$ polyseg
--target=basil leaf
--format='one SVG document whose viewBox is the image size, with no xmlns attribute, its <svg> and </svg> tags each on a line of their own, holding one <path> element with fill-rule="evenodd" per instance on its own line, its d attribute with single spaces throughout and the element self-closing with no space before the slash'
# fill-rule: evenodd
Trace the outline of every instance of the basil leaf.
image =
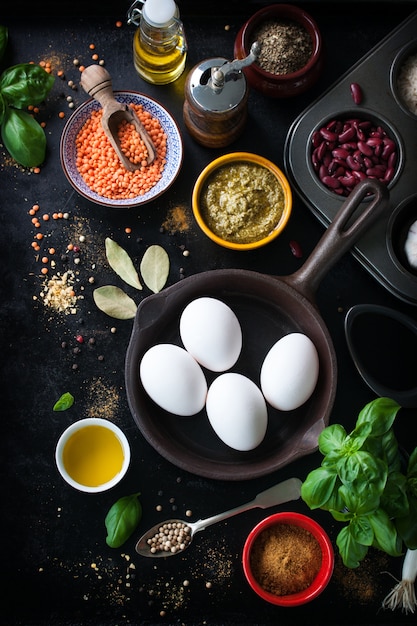
<svg viewBox="0 0 417 626">
<path fill-rule="evenodd" d="M 24 111 L 8 108 L 5 115 L 1 129 L 3 143 L 10 154 L 17 162 L 25 167 L 34 167 L 42 164 L 45 158 L 46 148 L 46 137 L 43 129 L 33 117 Z"/>
<path fill-rule="evenodd" d="M 337 472 L 328 468 L 320 467 L 310 472 L 301 487 L 301 497 L 311 509 L 322 508 L 329 499 L 334 489 L 337 478 Z"/>
<path fill-rule="evenodd" d="M 344 506 L 348 509 L 350 513 L 357 515 L 364 515 L 374 512 L 380 504 L 380 490 L 378 489 L 372 483 L 368 485 L 364 485 L 359 489 L 354 489 L 350 486 L 342 485 L 339 490 L 339 494 L 343 500 Z"/>
<path fill-rule="evenodd" d="M 26 63 L 13 66 L 4 71 L 0 78 L 0 91 L 9 105 L 19 109 L 23 109 L 30 105 L 35 105 L 40 103 L 45 99 L 52 87 L 55 79 L 53 75 L 49 74 L 39 65 Z"/>
<path fill-rule="evenodd" d="M 385 511 L 380 508 L 371 515 L 368 516 L 369 521 L 373 529 L 375 537 L 373 545 L 392 556 L 401 556 L 402 552 L 401 547 L 401 541 L 397 533 L 395 526 Z"/>
<path fill-rule="evenodd" d="M 170 264 L 169 258 L 164 248 L 158 245 L 151 245 L 145 252 L 141 262 L 140 269 L 144 282 L 149 289 L 155 293 L 160 292 L 165 285 L 169 274 Z"/>
<path fill-rule="evenodd" d="M 408 478 L 417 478 L 417 446 L 412 453 L 409 458 L 408 464 L 407 475 Z M 416 497 L 417 495 L 417 490 L 416 492 Z"/>
<path fill-rule="evenodd" d="M 327 427 L 320 433 L 318 440 L 320 453 L 321 452 L 324 456 L 330 452 L 335 452 L 342 448 L 342 447 L 347 435 L 345 430 L 343 426 L 339 424 L 334 424 Z"/>
<path fill-rule="evenodd" d="M 55 404 L 53 408 L 53 411 L 64 411 L 68 409 L 72 406 L 74 402 L 74 398 L 70 392 L 67 392 L 63 394 Z"/>
<path fill-rule="evenodd" d="M 381 494 L 386 482 L 388 472 L 386 463 L 382 460 L 364 451 L 359 451 L 347 457 L 343 457 L 338 464 L 338 471 L 341 481 L 346 485 L 350 486 L 354 485 L 355 490 L 359 490 L 365 485 L 376 485 Z"/>
<path fill-rule="evenodd" d="M 351 535 L 354 540 L 366 546 L 372 546 L 374 539 L 374 532 L 370 523 L 368 516 L 363 515 L 361 516 L 355 516 L 351 521 L 349 526 Z"/>
<path fill-rule="evenodd" d="M 349 526 L 344 527 L 339 533 L 336 540 L 337 545 L 344 564 L 347 568 L 356 568 L 360 565 L 360 561 L 365 557 L 368 551 L 368 546 L 363 545 L 355 540 L 350 529 L 350 523 Z"/>
<path fill-rule="evenodd" d="M 137 307 L 136 303 L 122 290 L 115 286 L 105 286 L 97 288 L 93 292 L 93 298 L 97 307 L 111 317 L 118 319 L 131 319 L 136 316 Z"/>
<path fill-rule="evenodd" d="M 110 238 L 107 237 L 105 241 L 105 247 L 107 259 L 112 269 L 128 284 L 136 289 L 141 290 L 142 288 L 137 272 L 129 255 L 122 247 Z"/>
<path fill-rule="evenodd" d="M 383 493 L 381 497 L 381 503 L 382 507 L 387 513 L 391 519 L 394 518 L 406 515 L 409 511 L 409 504 L 407 494 L 407 481 L 405 476 L 399 472 L 392 472 L 389 476 Z"/>
<path fill-rule="evenodd" d="M 370 422 L 372 425 L 372 436 L 380 436 L 389 430 L 393 424 L 398 411 L 401 407 L 397 402 L 389 398 L 381 397 L 367 404 L 361 411 L 358 416 L 357 423 L 357 427 L 364 422 Z"/>
<path fill-rule="evenodd" d="M 107 532 L 106 542 L 109 547 L 116 548 L 120 547 L 129 538 L 136 528 L 142 516 L 142 508 L 138 498 L 139 492 L 132 495 L 123 497 L 113 504 L 106 516 L 105 521 Z"/>
<path fill-rule="evenodd" d="M 417 516 L 417 498 L 411 495 L 409 498 L 409 511 L 407 515 L 397 518 L 395 523 L 398 532 L 403 539 L 407 547 L 411 549 L 417 549 L 417 526 L 416 522 Z"/>
<path fill-rule="evenodd" d="M 0 125 L 2 124 L 5 118 L 7 109 L 7 105 L 3 97 L 0 92 Z"/>
<path fill-rule="evenodd" d="M 8 41 L 8 28 L 5 26 L 0 25 L 0 60 L 2 59 L 6 50 Z"/>
</svg>

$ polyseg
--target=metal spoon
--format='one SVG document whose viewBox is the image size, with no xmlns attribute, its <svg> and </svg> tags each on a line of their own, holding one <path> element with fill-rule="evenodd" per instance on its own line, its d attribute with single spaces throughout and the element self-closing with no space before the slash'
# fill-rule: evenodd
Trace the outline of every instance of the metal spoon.
<svg viewBox="0 0 417 626">
<path fill-rule="evenodd" d="M 214 516 L 194 522 L 187 522 L 176 519 L 167 520 L 152 527 L 140 538 L 136 545 L 136 553 L 146 557 L 166 557 L 182 553 L 190 544 L 194 535 L 209 526 L 245 511 L 258 507 L 263 509 L 299 498 L 302 482 L 297 478 L 291 478 L 260 493 L 250 502 Z M 165 548 L 160 547 L 155 549 L 148 541 L 156 538 L 163 530 L 167 532 L 164 536 L 164 542 L 170 541 Z M 180 538 L 174 536 L 168 539 L 168 531 L 185 531 L 184 536 Z"/>
<path fill-rule="evenodd" d="M 134 125 L 136 130 L 142 139 L 148 152 L 147 163 L 152 163 L 155 157 L 155 148 L 149 135 L 133 109 L 127 105 L 117 101 L 113 93 L 112 84 L 110 75 L 105 68 L 97 64 L 93 64 L 85 68 L 81 75 L 81 84 L 84 90 L 101 104 L 103 109 L 102 126 L 105 132 L 124 167 L 128 170 L 133 171 L 139 168 L 141 164 L 136 164 L 129 160 L 122 151 L 120 145 L 120 141 L 118 137 L 118 129 L 123 119 Z"/>
</svg>

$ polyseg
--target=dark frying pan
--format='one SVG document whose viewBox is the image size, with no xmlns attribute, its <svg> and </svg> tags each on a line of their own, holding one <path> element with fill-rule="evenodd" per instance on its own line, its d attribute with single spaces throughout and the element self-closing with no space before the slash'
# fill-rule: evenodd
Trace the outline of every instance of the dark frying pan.
<svg viewBox="0 0 417 626">
<path fill-rule="evenodd" d="M 126 391 L 130 410 L 141 432 L 154 449 L 175 465 L 197 475 L 215 479 L 236 480 L 251 479 L 266 475 L 295 460 L 316 450 L 318 435 L 328 423 L 336 392 L 337 368 L 335 351 L 328 331 L 314 303 L 314 294 L 324 275 L 353 244 L 382 212 L 388 201 L 388 190 L 376 181 L 366 180 L 353 190 L 305 263 L 298 271 L 287 277 L 275 277 L 252 271 L 237 269 L 212 270 L 193 275 L 166 289 L 143 300 L 138 309 L 126 355 L 125 372 Z M 179 417 L 166 412 L 151 401 L 142 387 L 138 372 L 142 356 L 151 346 L 160 343 L 173 343 L 181 345 L 178 328 L 180 315 L 189 302 L 200 296 L 212 296 L 226 302 L 237 315 L 242 327 L 243 337 L 242 353 L 233 369 L 247 376 L 259 384 L 260 367 L 267 352 L 274 343 L 289 332 L 303 332 L 314 342 L 319 355 L 320 369 L 318 382 L 314 393 L 304 405 L 293 411 L 286 413 L 269 408 L 269 423 L 264 441 L 254 450 L 247 452 L 237 452 L 222 443 L 212 429 L 204 410 L 190 418 Z M 206 371 L 208 385 L 216 375 Z"/>
</svg>

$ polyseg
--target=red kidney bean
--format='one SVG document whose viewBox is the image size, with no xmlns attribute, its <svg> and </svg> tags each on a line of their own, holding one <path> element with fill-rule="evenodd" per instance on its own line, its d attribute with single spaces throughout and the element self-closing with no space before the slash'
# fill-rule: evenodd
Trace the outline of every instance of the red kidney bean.
<svg viewBox="0 0 417 626">
<path fill-rule="evenodd" d="M 291 240 L 290 243 L 289 243 L 292 254 L 297 258 L 301 258 L 303 255 L 302 250 L 300 244 L 296 241 L 295 240 Z"/>
<path fill-rule="evenodd" d="M 332 152 L 333 157 L 341 159 L 346 160 L 347 156 L 349 155 L 349 151 L 341 147 L 336 147 Z"/>
<path fill-rule="evenodd" d="M 338 177 L 341 184 L 345 187 L 352 187 L 356 184 L 356 180 L 354 176 L 347 172 L 345 176 Z"/>
<path fill-rule="evenodd" d="M 388 167 L 385 173 L 384 178 L 384 182 L 390 182 L 393 178 L 395 173 L 395 169 L 392 167 Z"/>
<path fill-rule="evenodd" d="M 373 151 L 371 147 L 365 142 L 363 141 L 358 141 L 358 147 L 362 154 L 363 154 L 369 157 L 373 155 Z"/>
<path fill-rule="evenodd" d="M 387 139 L 384 139 L 384 146 L 381 157 L 385 160 L 387 160 L 392 153 L 394 152 L 395 148 L 395 143 L 391 140 L 389 138 L 385 138 Z"/>
<path fill-rule="evenodd" d="M 339 142 L 344 143 L 349 141 L 355 137 L 356 133 L 356 132 L 355 128 L 351 125 L 349 125 L 343 132 L 339 134 Z"/>
<path fill-rule="evenodd" d="M 354 103 L 358 105 L 361 104 L 363 97 L 362 90 L 359 84 L 357 83 L 352 83 L 350 86 L 351 95 L 354 102 Z"/>
<path fill-rule="evenodd" d="M 395 151 L 391 153 L 387 161 L 387 164 L 388 168 L 394 168 L 396 164 L 397 160 L 397 154 Z"/>
<path fill-rule="evenodd" d="M 346 160 L 346 163 L 349 168 L 353 171 L 358 171 L 362 168 L 361 167 L 360 163 L 355 159 L 353 155 L 349 155 Z"/>
<path fill-rule="evenodd" d="M 329 130 L 327 127 L 325 128 L 320 129 L 320 132 L 323 138 L 327 141 L 337 141 L 338 139 L 338 135 L 336 132 Z"/>
<path fill-rule="evenodd" d="M 340 195 L 347 195 L 359 181 L 368 178 L 376 178 L 382 182 L 387 183 L 394 177 L 398 154 L 396 143 L 389 137 L 383 127 L 375 124 L 369 120 L 362 120 L 358 118 L 351 118 L 344 120 L 333 119 L 324 126 L 313 133 L 312 138 L 312 164 L 321 182 L 336 193 Z"/>
<path fill-rule="evenodd" d="M 325 185 L 334 190 L 340 187 L 340 183 L 338 179 L 332 176 L 328 175 L 323 177 L 322 181 Z"/>
<path fill-rule="evenodd" d="M 376 147 L 382 145 L 383 143 L 383 142 L 382 138 L 374 136 L 368 138 L 366 143 L 370 146 L 372 147 Z"/>
</svg>

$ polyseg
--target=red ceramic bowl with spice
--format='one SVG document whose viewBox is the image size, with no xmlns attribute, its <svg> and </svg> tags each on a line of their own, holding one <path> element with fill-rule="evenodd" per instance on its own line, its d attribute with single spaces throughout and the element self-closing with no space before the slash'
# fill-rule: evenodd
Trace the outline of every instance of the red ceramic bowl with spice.
<svg viewBox="0 0 417 626">
<path fill-rule="evenodd" d="M 295 96 L 306 91 L 317 81 L 323 70 L 324 60 L 322 35 L 314 19 L 300 7 L 286 4 L 272 4 L 259 10 L 240 28 L 234 43 L 234 57 L 242 59 L 248 56 L 252 43 L 257 39 L 263 46 L 257 61 L 243 69 L 244 73 L 249 85 L 267 96 L 278 98 L 285 98 Z"/>
<path fill-rule="evenodd" d="M 323 592 L 330 580 L 334 569 L 334 553 L 332 544 L 327 534 L 321 526 L 310 517 L 294 512 L 280 512 L 263 519 L 250 533 L 244 545 L 242 562 L 245 575 L 250 586 L 261 598 L 273 604 L 288 607 L 298 606 L 310 602 Z"/>
</svg>

